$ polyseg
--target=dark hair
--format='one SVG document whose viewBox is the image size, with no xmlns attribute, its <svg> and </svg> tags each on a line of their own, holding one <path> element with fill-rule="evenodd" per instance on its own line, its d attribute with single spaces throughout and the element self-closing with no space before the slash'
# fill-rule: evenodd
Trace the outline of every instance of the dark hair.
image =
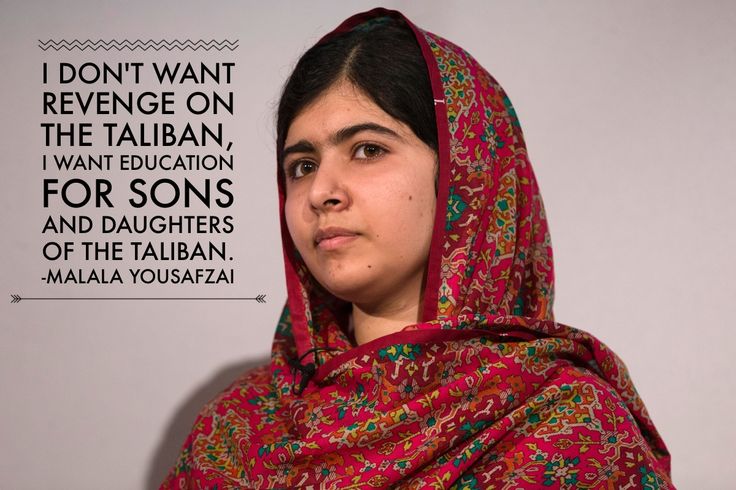
<svg viewBox="0 0 736 490">
<path fill-rule="evenodd" d="M 277 157 L 280 165 L 287 132 L 294 118 L 309 104 L 338 81 L 346 79 L 367 94 L 382 110 L 410 127 L 417 137 L 437 152 L 438 147 L 433 98 L 428 71 L 421 49 L 409 27 L 401 20 L 383 17 L 361 25 L 351 31 L 339 34 L 312 47 L 301 57 L 284 87 L 277 112 Z"/>
</svg>

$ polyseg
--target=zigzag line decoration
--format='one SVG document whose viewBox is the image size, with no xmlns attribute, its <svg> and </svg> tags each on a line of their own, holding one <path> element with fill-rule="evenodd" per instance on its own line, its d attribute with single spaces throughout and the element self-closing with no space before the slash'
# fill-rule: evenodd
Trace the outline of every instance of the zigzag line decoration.
<svg viewBox="0 0 736 490">
<path fill-rule="evenodd" d="M 64 50 L 71 51 L 77 49 L 83 51 L 88 49 L 95 51 L 102 49 L 106 51 L 115 50 L 119 51 L 128 50 L 132 51 L 137 50 L 147 51 L 151 49 L 157 51 L 164 49 L 169 51 L 202 50 L 210 51 L 214 49 L 218 51 L 227 50 L 233 51 L 238 48 L 239 40 L 224 40 L 220 41 L 214 40 L 192 40 L 188 39 L 182 40 L 175 39 L 171 40 L 142 40 L 138 39 L 134 40 L 124 39 L 120 41 L 113 39 L 108 41 L 104 40 L 84 40 L 74 39 L 70 41 L 62 39 L 58 41 L 52 39 L 45 41 L 39 40 L 38 47 L 44 51 L 51 49 L 57 51 Z"/>
</svg>

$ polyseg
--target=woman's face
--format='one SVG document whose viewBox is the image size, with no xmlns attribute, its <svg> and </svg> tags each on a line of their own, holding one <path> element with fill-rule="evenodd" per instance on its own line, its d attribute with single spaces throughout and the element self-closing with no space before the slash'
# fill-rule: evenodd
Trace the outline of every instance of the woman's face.
<svg viewBox="0 0 736 490">
<path fill-rule="evenodd" d="M 359 89 L 346 81 L 335 85 L 310 104 L 293 120 L 286 137 L 283 166 L 286 178 L 286 220 L 291 237 L 313 276 L 330 292 L 341 299 L 367 307 L 400 306 L 419 300 L 429 251 L 436 204 L 435 189 L 435 153 L 413 133 L 409 127 L 386 113 Z"/>
</svg>

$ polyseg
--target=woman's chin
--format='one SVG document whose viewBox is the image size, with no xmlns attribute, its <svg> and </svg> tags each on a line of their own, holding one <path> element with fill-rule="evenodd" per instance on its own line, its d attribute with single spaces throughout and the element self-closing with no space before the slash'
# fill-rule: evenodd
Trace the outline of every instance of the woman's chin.
<svg viewBox="0 0 736 490">
<path fill-rule="evenodd" d="M 336 281 L 328 284 L 321 283 L 324 288 L 330 293 L 341 300 L 353 303 L 361 303 L 365 299 L 366 293 L 365 288 L 361 288 L 356 282 L 343 281 Z"/>
</svg>

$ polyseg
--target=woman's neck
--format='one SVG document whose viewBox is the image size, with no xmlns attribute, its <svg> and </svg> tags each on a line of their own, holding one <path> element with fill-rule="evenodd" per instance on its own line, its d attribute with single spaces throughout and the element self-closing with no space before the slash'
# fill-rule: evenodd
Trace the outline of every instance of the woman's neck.
<svg viewBox="0 0 736 490">
<path fill-rule="evenodd" d="M 357 345 L 361 345 L 377 338 L 399 331 L 408 325 L 419 322 L 419 306 L 422 301 L 410 301 L 387 305 L 377 308 L 372 308 L 353 304 L 352 315 L 354 334 Z"/>
</svg>

